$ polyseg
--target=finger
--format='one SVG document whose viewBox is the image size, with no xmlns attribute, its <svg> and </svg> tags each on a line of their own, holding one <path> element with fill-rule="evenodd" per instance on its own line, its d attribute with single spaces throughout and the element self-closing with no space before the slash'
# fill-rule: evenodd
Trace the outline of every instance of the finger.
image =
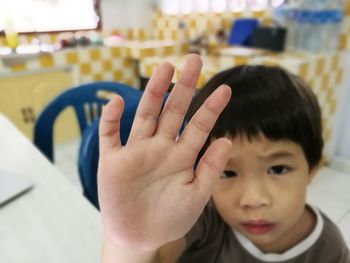
<svg viewBox="0 0 350 263">
<path fill-rule="evenodd" d="M 170 63 L 164 62 L 157 67 L 153 73 L 148 83 L 144 93 L 141 99 L 137 110 L 135 116 L 131 131 L 129 137 L 128 141 L 136 140 L 149 137 L 153 135 L 155 131 L 163 101 L 166 92 L 171 82 L 174 72 L 174 68 Z"/>
<path fill-rule="evenodd" d="M 156 134 L 159 134 L 167 138 L 174 139 L 177 137 L 180 128 L 184 119 L 186 113 L 191 102 L 194 91 L 202 66 L 202 62 L 199 56 L 195 54 L 191 54 L 186 56 L 185 64 L 183 69 L 181 72 L 179 79 L 175 85 L 167 101 L 160 118 Z"/>
<path fill-rule="evenodd" d="M 224 109 L 229 101 L 231 96 L 231 88 L 226 85 L 222 85 L 213 92 L 206 100 L 191 119 L 187 125 L 184 131 L 180 137 L 178 143 L 187 148 L 185 152 L 191 152 L 193 160 L 196 159 L 199 152 L 202 148 L 207 139 L 210 132 L 220 114 Z"/>
<path fill-rule="evenodd" d="M 124 108 L 124 102 L 122 98 L 118 95 L 116 95 L 110 100 L 104 108 L 100 118 L 99 129 L 99 137 L 100 153 L 102 154 L 112 149 L 118 148 L 121 146 L 120 137 L 120 122 L 121 118 Z"/>
<path fill-rule="evenodd" d="M 196 171 L 196 175 L 193 182 L 194 186 L 196 186 L 199 191 L 198 193 L 203 196 L 209 199 L 214 187 L 216 182 L 223 171 L 224 170 L 230 155 L 232 147 L 232 144 L 230 140 L 226 138 L 220 138 L 213 142 L 209 147 L 201 159 L 199 163 Z"/>
</svg>

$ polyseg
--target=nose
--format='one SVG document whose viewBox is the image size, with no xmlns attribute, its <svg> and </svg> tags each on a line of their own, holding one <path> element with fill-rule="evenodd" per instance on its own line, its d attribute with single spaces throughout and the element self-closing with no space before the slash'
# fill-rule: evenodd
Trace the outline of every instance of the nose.
<svg viewBox="0 0 350 263">
<path fill-rule="evenodd" d="M 240 188 L 240 194 L 239 203 L 240 207 L 244 208 L 245 209 L 253 209 L 270 206 L 269 205 L 271 204 L 271 199 L 267 189 L 266 188 L 263 183 L 257 180 L 245 180 L 247 181 L 243 182 Z"/>
</svg>

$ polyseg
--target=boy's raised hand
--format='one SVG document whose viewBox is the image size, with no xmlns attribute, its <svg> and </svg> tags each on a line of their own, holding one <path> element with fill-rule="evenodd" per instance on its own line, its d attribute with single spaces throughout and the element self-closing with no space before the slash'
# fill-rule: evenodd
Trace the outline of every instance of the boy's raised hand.
<svg viewBox="0 0 350 263">
<path fill-rule="evenodd" d="M 155 250 L 164 244 L 184 236 L 191 228 L 200 215 L 210 196 L 216 181 L 226 164 L 231 147 L 230 140 L 222 138 L 214 141 L 203 156 L 194 173 L 193 169 L 196 158 L 217 118 L 226 105 L 231 95 L 229 87 L 223 86 L 217 89 L 206 101 L 187 125 L 181 136 L 177 138 L 181 124 L 190 104 L 202 64 L 199 56 L 193 54 L 188 56 L 180 77 L 169 97 L 164 108 L 160 114 L 164 96 L 171 81 L 174 71 L 173 67 L 167 63 L 161 64 L 155 71 L 149 82 L 138 107 L 127 145 L 121 146 L 119 134 L 120 121 L 123 110 L 123 100 L 117 96 L 110 101 L 106 106 L 101 117 L 100 126 L 100 156 L 98 172 L 98 179 L 99 199 L 106 239 L 110 243 L 120 247 L 136 249 L 143 251 Z"/>
</svg>

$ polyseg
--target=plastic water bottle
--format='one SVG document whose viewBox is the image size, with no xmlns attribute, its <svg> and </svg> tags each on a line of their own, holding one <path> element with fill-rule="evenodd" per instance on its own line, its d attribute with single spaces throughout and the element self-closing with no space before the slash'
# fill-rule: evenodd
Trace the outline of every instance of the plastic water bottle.
<svg viewBox="0 0 350 263">
<path fill-rule="evenodd" d="M 310 51 L 312 43 L 313 41 L 314 43 L 315 33 L 312 22 L 313 22 L 313 17 L 312 11 L 306 9 L 302 9 L 297 11 L 296 16 L 297 29 L 296 30 L 297 33 L 296 38 L 296 45 L 298 50 Z"/>
<path fill-rule="evenodd" d="M 307 50 L 311 52 L 319 52 L 323 50 L 324 42 L 326 38 L 325 33 L 326 33 L 325 28 L 325 26 L 327 22 L 327 13 L 322 10 L 312 11 L 312 32 L 310 32 L 311 36 L 310 37 L 310 42 Z"/>
<path fill-rule="evenodd" d="M 282 5 L 282 6 L 275 9 L 273 14 L 274 18 L 279 26 L 285 27 L 287 29 L 286 42 L 286 48 L 292 50 L 296 48 L 296 26 L 295 15 L 296 9 L 290 6 Z"/>
<path fill-rule="evenodd" d="M 319 41 L 320 45 L 319 48 L 314 50 L 315 51 L 328 52 L 337 50 L 338 45 L 338 41 L 339 37 L 342 18 L 343 8 L 343 0 L 317 0 L 315 5 L 318 10 L 318 16 L 317 23 L 318 21 L 317 29 L 319 33 Z"/>
<path fill-rule="evenodd" d="M 322 41 L 323 45 L 321 50 L 325 52 L 333 51 L 337 50 L 338 46 L 338 42 L 339 38 L 341 25 L 343 14 L 343 8 L 344 4 L 343 0 L 322 0 L 324 5 L 322 6 L 323 10 L 324 21 L 323 30 Z"/>
<path fill-rule="evenodd" d="M 337 49 L 343 10 L 343 0 L 299 0 L 296 6 L 293 1 L 283 6 L 283 10 L 276 11 L 276 17 L 283 21 L 288 30 L 287 37 L 287 49 L 296 49 L 311 52 L 326 52 L 333 51 Z"/>
<path fill-rule="evenodd" d="M 323 51 L 327 52 L 328 51 L 333 51 L 337 50 L 338 46 L 342 17 L 342 12 L 339 10 L 328 10 L 330 11 L 326 11 L 327 15 L 327 22 L 324 29 L 324 39 L 323 37 L 324 42 L 324 46 Z"/>
</svg>

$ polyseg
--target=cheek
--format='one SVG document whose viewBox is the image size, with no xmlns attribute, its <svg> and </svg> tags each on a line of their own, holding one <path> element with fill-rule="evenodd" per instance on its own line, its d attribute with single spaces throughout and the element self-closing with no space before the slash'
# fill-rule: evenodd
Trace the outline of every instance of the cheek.
<svg viewBox="0 0 350 263">
<path fill-rule="evenodd" d="M 231 203 L 232 204 L 237 197 L 238 192 L 236 188 L 237 188 L 237 184 L 238 183 L 233 180 L 226 180 L 220 179 L 216 184 L 214 188 L 212 196 L 215 201 L 225 204 Z"/>
<path fill-rule="evenodd" d="M 308 184 L 309 184 L 309 176 L 304 173 L 304 172 L 297 171 L 295 172 L 285 176 L 279 177 L 270 177 L 269 180 L 269 185 L 274 188 L 274 191 L 279 193 L 283 196 L 292 196 L 293 199 L 297 199 L 304 198 Z"/>
<path fill-rule="evenodd" d="M 232 200 L 232 197 L 230 197 L 232 192 L 227 186 L 228 185 L 223 184 L 220 182 L 218 182 L 214 188 L 212 195 L 212 198 L 217 208 L 229 205 L 230 201 L 231 198 Z"/>
<path fill-rule="evenodd" d="M 216 185 L 213 192 L 212 197 L 212 199 L 214 203 L 216 209 L 220 215 L 224 220 L 224 221 L 229 222 L 231 221 L 232 214 L 236 207 L 238 195 L 238 192 L 236 188 L 235 189 L 235 184 L 230 182 L 223 182 L 219 181 Z"/>
<path fill-rule="evenodd" d="M 282 182 L 278 182 L 280 183 L 274 185 L 273 196 L 274 204 L 282 211 L 287 215 L 298 214 L 303 210 L 305 206 L 306 194 L 307 184 L 307 180 L 302 178 L 299 180 L 293 180 Z"/>
</svg>

